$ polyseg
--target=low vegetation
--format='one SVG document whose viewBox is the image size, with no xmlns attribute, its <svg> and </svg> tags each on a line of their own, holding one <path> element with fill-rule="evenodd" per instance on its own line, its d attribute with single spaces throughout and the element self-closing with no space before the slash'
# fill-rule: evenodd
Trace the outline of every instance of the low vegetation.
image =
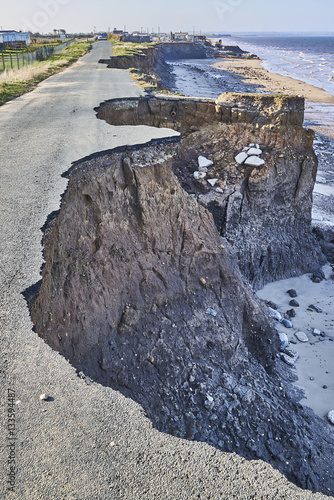
<svg viewBox="0 0 334 500">
<path fill-rule="evenodd" d="M 91 46 L 91 42 L 83 41 L 77 41 L 63 50 L 55 54 L 50 58 L 44 61 L 35 63 L 17 70 L 7 70 L 0 74 L 0 105 L 31 90 L 40 82 L 52 75 L 61 71 L 66 67 L 72 64 L 80 57 L 89 52 Z"/>
<path fill-rule="evenodd" d="M 157 44 L 156 42 L 144 43 L 121 42 L 113 42 L 113 54 L 116 56 L 124 56 L 141 55 L 145 55 L 145 49 L 153 47 Z"/>
<path fill-rule="evenodd" d="M 184 94 L 177 92 L 171 90 L 166 88 L 161 88 L 161 83 L 158 79 L 151 75 L 143 73 L 139 70 L 134 68 L 129 68 L 129 72 L 131 73 L 131 77 L 135 80 L 137 84 L 147 92 L 151 93 L 153 92 L 157 94 L 162 94 L 172 96 L 184 96 Z"/>
<path fill-rule="evenodd" d="M 135 80 L 137 84 L 147 92 L 157 91 L 159 87 L 159 82 L 153 76 L 143 73 L 139 70 L 134 68 L 130 68 L 129 70 L 131 74 L 131 77 Z"/>
</svg>

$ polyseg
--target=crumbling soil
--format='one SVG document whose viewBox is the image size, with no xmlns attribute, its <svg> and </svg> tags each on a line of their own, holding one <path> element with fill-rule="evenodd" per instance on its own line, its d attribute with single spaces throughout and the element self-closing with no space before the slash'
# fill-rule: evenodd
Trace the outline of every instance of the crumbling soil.
<svg viewBox="0 0 334 500">
<path fill-rule="evenodd" d="M 46 229 L 44 241 L 46 262 L 39 294 L 30 300 L 32 317 L 39 335 L 87 377 L 118 390 L 141 404 L 157 429 L 185 438 L 207 442 L 222 450 L 235 451 L 248 459 L 260 458 L 273 465 L 299 486 L 326 493 L 334 491 L 333 472 L 334 441 L 327 425 L 311 411 L 296 402 L 296 395 L 289 382 L 280 375 L 277 366 L 278 337 L 264 305 L 256 297 L 241 275 L 232 246 L 219 233 L 210 212 L 182 189 L 172 171 L 173 164 L 181 150 L 175 138 L 132 148 L 121 148 L 85 159 L 75 164 L 68 174 L 69 182 L 59 214 Z"/>
</svg>

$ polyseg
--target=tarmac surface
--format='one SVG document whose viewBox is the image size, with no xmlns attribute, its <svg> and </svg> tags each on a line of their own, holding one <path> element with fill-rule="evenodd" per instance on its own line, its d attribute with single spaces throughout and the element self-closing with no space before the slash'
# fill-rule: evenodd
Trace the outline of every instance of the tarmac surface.
<svg viewBox="0 0 334 500">
<path fill-rule="evenodd" d="M 95 117 L 94 107 L 109 98 L 138 96 L 142 92 L 131 80 L 128 71 L 108 69 L 97 60 L 110 57 L 111 49 L 109 42 L 96 42 L 91 51 L 71 67 L 39 84 L 35 90 L 0 107 L 0 329 L 0 499 L 69 499 L 73 500 L 128 499 L 171 499 L 326 498 L 322 495 L 301 490 L 290 483 L 278 472 L 262 461 L 247 461 L 234 454 L 223 453 L 204 443 L 190 442 L 160 433 L 154 429 L 140 406 L 117 392 L 95 383 L 89 384 L 77 375 L 73 367 L 34 333 L 27 305 L 21 292 L 40 280 L 40 268 L 43 262 L 40 229 L 51 212 L 59 208 L 60 197 L 67 183 L 60 175 L 70 167 L 72 162 L 96 152 L 127 144 L 143 143 L 154 137 L 171 136 L 171 131 L 141 127 L 113 127 Z M 49 401 L 39 400 L 42 393 L 50 395 Z"/>
</svg>

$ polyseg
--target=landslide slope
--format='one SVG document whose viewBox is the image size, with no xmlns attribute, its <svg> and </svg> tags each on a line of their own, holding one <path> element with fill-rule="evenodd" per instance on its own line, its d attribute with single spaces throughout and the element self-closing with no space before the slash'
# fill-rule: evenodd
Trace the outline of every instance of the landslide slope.
<svg viewBox="0 0 334 500">
<path fill-rule="evenodd" d="M 179 149 L 178 141 L 174 138 L 136 147 L 122 148 L 96 155 L 76 163 L 68 173 L 69 181 L 59 213 L 44 230 L 45 264 L 40 292 L 31 302 L 32 317 L 39 335 L 88 377 L 120 391 L 140 403 L 158 429 L 181 437 L 207 442 L 222 450 L 234 451 L 247 458 L 263 458 L 301 487 L 326 492 L 333 491 L 333 437 L 326 425 L 308 409 L 296 403 L 290 385 L 279 377 L 276 370 L 277 335 L 263 305 L 244 282 L 231 246 L 220 235 L 209 212 L 183 190 L 172 171 L 172 166 Z"/>
</svg>

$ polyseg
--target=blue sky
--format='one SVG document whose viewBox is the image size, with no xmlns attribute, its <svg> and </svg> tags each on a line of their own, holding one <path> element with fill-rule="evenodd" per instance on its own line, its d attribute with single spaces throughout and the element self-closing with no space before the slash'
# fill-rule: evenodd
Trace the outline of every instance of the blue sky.
<svg viewBox="0 0 334 500">
<path fill-rule="evenodd" d="M 13 0 L 2 5 L 0 19 L 1 29 L 34 30 L 46 33 L 56 28 L 63 28 L 70 32 L 91 31 L 96 27 L 97 31 L 116 28 L 123 29 L 125 24 L 128 31 L 150 29 L 165 31 L 192 31 L 195 26 L 196 32 L 217 31 L 229 32 L 264 31 L 316 32 L 325 31 L 334 31 L 334 0 L 208 0 L 170 0 L 166 1 L 152 0 L 129 0 L 125 1 L 103 0 L 28 0 Z"/>
</svg>

